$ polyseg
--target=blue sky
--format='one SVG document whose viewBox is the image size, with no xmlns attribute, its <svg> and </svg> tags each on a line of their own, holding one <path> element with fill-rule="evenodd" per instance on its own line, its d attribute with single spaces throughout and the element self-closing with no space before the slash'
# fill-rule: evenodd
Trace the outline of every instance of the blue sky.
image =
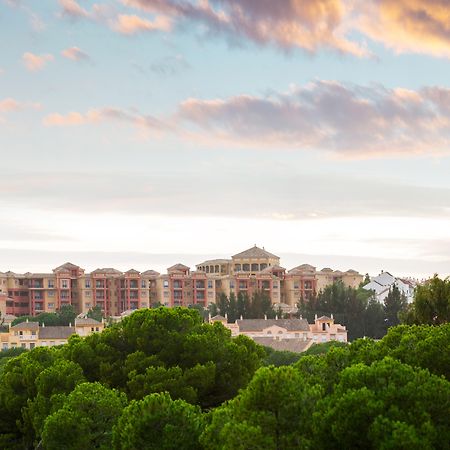
<svg viewBox="0 0 450 450">
<path fill-rule="evenodd" d="M 374 273 L 382 269 L 416 277 L 450 273 L 450 85 L 450 10 L 446 1 L 402 0 L 280 0 L 275 3 L 267 0 L 107 0 L 98 3 L 70 0 L 49 1 L 0 0 L 0 211 L 0 271 L 48 270 L 69 259 L 90 270 L 100 266 L 164 270 L 168 257 L 193 265 L 206 256 L 226 257 L 256 243 L 284 256 L 287 268 L 304 262 Z"/>
</svg>

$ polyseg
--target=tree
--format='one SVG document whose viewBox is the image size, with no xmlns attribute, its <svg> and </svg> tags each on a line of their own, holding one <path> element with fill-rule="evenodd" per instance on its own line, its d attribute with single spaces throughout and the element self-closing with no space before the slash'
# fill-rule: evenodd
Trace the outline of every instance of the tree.
<svg viewBox="0 0 450 450">
<path fill-rule="evenodd" d="M 238 318 L 237 311 L 237 301 L 234 292 L 231 292 L 228 302 L 228 322 L 231 323 L 235 322 L 239 317 Z"/>
<path fill-rule="evenodd" d="M 221 293 L 218 298 L 217 305 L 219 312 L 222 316 L 226 316 L 224 315 L 228 314 L 229 306 L 229 300 L 225 293 Z"/>
<path fill-rule="evenodd" d="M 59 450 L 63 448 L 67 450 L 81 450 L 94 448 L 107 449 L 111 447 L 112 430 L 126 404 L 126 396 L 122 393 L 109 389 L 98 383 L 82 383 L 76 387 L 68 397 L 61 408 L 46 418 L 42 435 L 42 443 L 44 448 L 50 450 Z"/>
<path fill-rule="evenodd" d="M 436 274 L 433 278 L 423 285 L 416 288 L 413 303 L 404 320 L 408 323 L 436 325 L 447 323 L 450 321 L 450 279 L 448 278 L 442 280 Z"/>
<path fill-rule="evenodd" d="M 89 318 L 91 318 L 100 322 L 103 320 L 103 313 L 101 308 L 97 305 L 96 305 L 88 311 L 87 316 Z"/>
<path fill-rule="evenodd" d="M 450 417 L 448 413 L 450 393 L 450 383 L 443 379 L 430 374 L 427 370 L 416 370 L 391 358 L 387 358 L 369 365 L 357 364 L 343 370 L 333 393 L 318 403 L 314 419 L 315 448 L 324 449 L 360 448 L 413 448 L 446 449 L 450 440 Z"/>
<path fill-rule="evenodd" d="M 405 295 L 400 291 L 396 285 L 393 285 L 384 301 L 384 310 L 386 322 L 388 327 L 399 325 L 400 321 L 399 315 L 406 309 L 407 305 L 407 300 Z"/>
<path fill-rule="evenodd" d="M 268 367 L 259 369 L 250 383 L 237 397 L 227 404 L 215 410 L 212 414 L 211 424 L 207 427 L 201 438 L 201 443 L 208 449 L 262 448 L 267 449 L 305 449 L 311 446 L 310 438 L 312 431 L 312 415 L 316 402 L 321 398 L 322 392 L 319 387 L 309 385 L 299 371 L 292 367 L 285 366 L 280 368 Z M 264 446 L 255 446 L 255 441 Z"/>
<path fill-rule="evenodd" d="M 148 395 L 140 401 L 133 401 L 124 410 L 113 431 L 113 447 L 117 450 L 132 450 L 136 449 L 147 450 L 176 450 L 180 449 L 191 450 L 200 449 L 199 438 L 203 428 L 203 422 L 200 409 L 181 400 L 174 400 L 166 393 Z"/>
<path fill-rule="evenodd" d="M 59 318 L 59 325 L 64 326 L 66 326 L 70 324 L 74 325 L 75 319 L 77 314 L 76 313 L 74 306 L 69 304 L 70 305 L 63 305 L 57 312 L 57 314 Z"/>
</svg>

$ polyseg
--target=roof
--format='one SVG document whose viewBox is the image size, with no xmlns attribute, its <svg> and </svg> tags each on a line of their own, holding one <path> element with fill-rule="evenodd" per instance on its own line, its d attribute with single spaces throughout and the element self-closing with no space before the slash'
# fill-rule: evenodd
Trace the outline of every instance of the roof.
<svg viewBox="0 0 450 450">
<path fill-rule="evenodd" d="M 326 267 L 327 268 L 323 268 L 319 271 L 322 272 L 333 272 L 333 269 Z"/>
<path fill-rule="evenodd" d="M 308 264 L 304 264 L 297 266 L 290 270 L 289 272 L 296 271 L 306 271 L 304 270 L 311 271 L 316 271 L 316 267 L 313 266 Z"/>
<path fill-rule="evenodd" d="M 210 319 L 212 320 L 210 321 L 226 321 L 227 319 L 221 315 L 216 315 Z"/>
<path fill-rule="evenodd" d="M 138 274 L 139 276 L 140 272 L 134 269 L 131 269 L 127 271 L 126 270 L 125 274 Z"/>
<path fill-rule="evenodd" d="M 273 271 L 285 271 L 286 269 L 278 265 L 272 265 L 274 266 L 269 266 L 262 270 L 260 271 L 263 273 L 273 273 Z"/>
<path fill-rule="evenodd" d="M 274 258 L 279 259 L 279 257 L 267 251 L 263 248 L 262 249 L 258 247 L 255 244 L 255 246 L 248 249 L 232 256 L 233 259 L 257 258 Z"/>
<path fill-rule="evenodd" d="M 199 264 L 196 264 L 196 266 L 207 265 L 223 264 L 227 264 L 231 262 L 231 259 L 213 259 L 211 260 L 207 260 Z"/>
<path fill-rule="evenodd" d="M 241 320 L 237 320 L 240 332 L 262 331 L 262 330 L 272 326 L 278 326 L 285 329 L 289 331 L 309 331 L 309 326 L 308 322 L 304 319 L 243 319 Z"/>
<path fill-rule="evenodd" d="M 122 272 L 116 269 L 112 268 L 99 268 L 95 270 L 90 274 L 107 274 L 122 275 Z"/>
<path fill-rule="evenodd" d="M 22 322 L 20 323 L 15 325 L 11 327 L 11 329 L 24 330 L 30 330 L 37 331 L 39 327 L 39 323 L 37 322 Z"/>
<path fill-rule="evenodd" d="M 72 263 L 68 262 L 66 262 L 66 263 L 52 270 L 55 272 L 63 271 L 65 270 L 69 270 L 80 269 L 80 267 Z"/>
<path fill-rule="evenodd" d="M 141 273 L 141 276 L 159 276 L 160 274 L 160 273 L 154 270 L 148 270 L 146 271 Z"/>
<path fill-rule="evenodd" d="M 331 321 L 335 320 L 329 317 L 324 315 L 325 316 L 322 316 L 315 320 L 322 321 Z"/>
<path fill-rule="evenodd" d="M 75 333 L 75 328 L 67 326 L 48 326 L 46 327 L 39 327 L 39 339 L 66 339 Z"/>
<path fill-rule="evenodd" d="M 183 264 L 179 263 L 176 264 L 168 268 L 167 271 L 185 271 L 190 269 L 189 267 Z"/>
<path fill-rule="evenodd" d="M 254 337 L 253 340 L 257 343 L 264 346 L 270 347 L 278 351 L 288 351 L 298 353 L 300 353 L 308 349 L 312 343 L 311 339 L 306 340 L 294 338 L 284 339 L 277 339 L 270 337 Z"/>
<path fill-rule="evenodd" d="M 75 326 L 89 325 L 93 325 L 97 326 L 102 324 L 98 321 L 92 318 L 76 318 L 75 321 Z"/>
</svg>

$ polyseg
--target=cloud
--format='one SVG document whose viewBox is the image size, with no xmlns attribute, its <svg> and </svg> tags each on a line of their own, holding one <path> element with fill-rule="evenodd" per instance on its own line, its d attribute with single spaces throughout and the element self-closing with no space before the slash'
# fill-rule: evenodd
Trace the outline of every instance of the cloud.
<svg viewBox="0 0 450 450">
<path fill-rule="evenodd" d="M 76 0 L 58 0 L 59 3 L 62 9 L 62 16 L 68 17 L 72 19 L 85 18 L 89 16 L 89 12 L 86 9 L 82 8 Z"/>
<path fill-rule="evenodd" d="M 450 57 L 450 9 L 448 0 L 358 0 L 356 11 L 357 19 L 355 23 L 355 28 L 375 40 L 398 52 L 421 53 Z"/>
<path fill-rule="evenodd" d="M 135 15 L 124 15 L 120 14 L 122 15 L 118 15 L 116 20 L 112 27 L 114 30 L 122 34 L 126 34 L 130 35 L 142 32 L 157 31 L 169 31 L 171 28 L 171 23 L 169 19 L 164 16 L 160 16 L 156 17 L 153 21 L 148 20 Z"/>
<path fill-rule="evenodd" d="M 358 44 L 347 39 L 344 24 L 347 11 L 343 0 L 280 0 L 276 1 L 268 0 L 204 0 L 200 1 L 178 0 L 122 0 L 123 4 L 154 14 L 164 14 L 170 16 L 172 20 L 181 24 L 186 21 L 198 24 L 204 27 L 210 35 L 223 34 L 230 40 L 237 43 L 248 40 L 262 46 L 271 44 L 286 50 L 298 48 L 314 53 L 318 48 L 331 48 L 341 52 L 355 54 L 360 56 L 367 54 L 366 50 Z"/>
<path fill-rule="evenodd" d="M 164 76 L 175 75 L 182 71 L 190 68 L 191 66 L 182 55 L 177 55 L 173 56 L 169 56 L 156 60 L 150 64 L 149 70 L 158 75 Z"/>
<path fill-rule="evenodd" d="M 20 102 L 13 98 L 6 98 L 0 101 L 0 124 L 3 120 L 1 115 L 12 112 L 15 112 L 28 109 L 40 109 L 41 107 L 40 103 L 24 102 Z"/>
<path fill-rule="evenodd" d="M 63 57 L 76 61 L 86 61 L 90 59 L 88 54 L 82 51 L 80 48 L 76 47 L 71 47 L 62 51 L 61 54 Z"/>
<path fill-rule="evenodd" d="M 180 106 L 175 120 L 192 130 L 196 139 L 227 142 L 239 146 L 282 148 L 303 150 L 312 149 L 326 151 L 351 158 L 436 153 L 450 153 L 450 109 L 448 101 L 450 97 L 450 89 L 435 87 L 413 91 L 402 89 L 388 89 L 381 86 L 369 86 L 346 85 L 331 81 L 317 81 L 302 87 L 294 87 L 288 92 L 276 93 L 263 97 L 242 95 L 226 99 L 203 100 L 197 99 L 187 99 Z"/>
<path fill-rule="evenodd" d="M 37 55 L 30 52 L 25 52 L 22 57 L 25 67 L 30 71 L 38 71 L 43 69 L 47 63 L 54 60 L 53 55 L 49 54 Z"/>
<path fill-rule="evenodd" d="M 42 122 L 44 126 L 50 127 L 65 126 L 75 126 L 112 121 L 120 121 L 140 127 L 151 128 L 149 129 L 160 130 L 167 128 L 165 124 L 154 117 L 149 115 L 143 115 L 135 111 L 110 107 L 99 109 L 92 109 L 84 113 L 74 112 L 70 112 L 64 115 L 59 113 L 53 113 L 44 117 Z"/>
<path fill-rule="evenodd" d="M 219 170 L 202 165 L 187 170 L 177 166 L 164 171 L 159 167 L 146 166 L 145 172 L 115 171 L 94 173 L 62 172 L 58 174 L 49 172 L 7 172 L 0 178 L 1 205 L 4 209 L 9 203 L 17 208 L 32 208 L 38 205 L 45 210 L 63 210 L 75 212 L 120 213 L 127 215 L 138 215 L 146 213 L 163 216 L 204 216 L 267 219 L 281 221 L 322 219 L 344 217 L 417 217 L 450 218 L 450 189 L 398 183 L 394 181 L 383 181 L 348 175 L 342 176 L 330 173 L 319 175 L 284 167 L 277 167 L 260 164 L 252 174 L 245 168 L 236 168 L 233 161 L 234 170 L 230 184 L 230 166 L 223 164 Z M 199 181 L 208 188 L 199 189 Z"/>
</svg>

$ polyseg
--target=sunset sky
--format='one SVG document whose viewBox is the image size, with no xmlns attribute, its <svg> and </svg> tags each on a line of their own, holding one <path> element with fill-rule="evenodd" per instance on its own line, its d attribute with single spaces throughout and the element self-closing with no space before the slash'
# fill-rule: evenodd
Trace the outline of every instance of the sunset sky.
<svg viewBox="0 0 450 450">
<path fill-rule="evenodd" d="M 105 267 L 163 270 L 178 261 L 192 266 L 208 257 L 226 257 L 257 244 L 282 257 L 282 264 L 289 269 L 302 263 L 345 270 L 351 268 L 374 275 L 383 269 L 400 276 L 450 275 L 450 8 L 448 0 L 109 0 L 98 2 L 69 0 L 0 0 L 0 271 L 47 271 L 69 260 L 89 270 Z"/>
</svg>

